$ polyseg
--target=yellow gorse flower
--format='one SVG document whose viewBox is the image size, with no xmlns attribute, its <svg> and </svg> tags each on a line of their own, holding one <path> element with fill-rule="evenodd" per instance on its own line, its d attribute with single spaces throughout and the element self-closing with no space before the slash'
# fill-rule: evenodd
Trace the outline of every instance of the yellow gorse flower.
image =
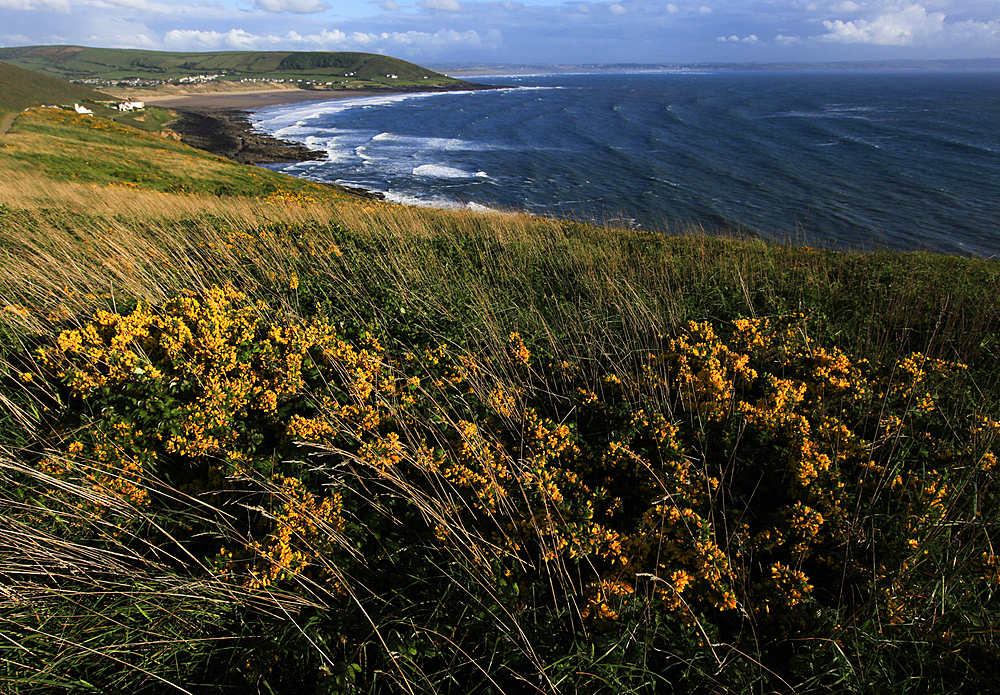
<svg viewBox="0 0 1000 695">
<path fill-rule="evenodd" d="M 965 449 L 943 444 L 921 422 L 938 412 L 932 382 L 962 367 L 912 354 L 887 371 L 813 342 L 798 327 L 804 317 L 740 319 L 727 329 L 698 322 L 629 369 L 601 372 L 562 359 L 539 365 L 517 332 L 510 333 L 495 362 L 442 345 L 416 347 L 395 356 L 369 335 L 348 342 L 326 320 L 292 321 L 229 287 L 214 287 L 201 294 L 177 297 L 155 311 L 142 303 L 128 316 L 98 311 L 89 323 L 61 334 L 38 360 L 79 399 L 100 399 L 110 389 L 145 389 L 163 410 L 138 426 L 122 413 L 115 424 L 96 426 L 40 465 L 53 475 L 72 475 L 77 458 L 93 461 L 89 482 L 95 489 L 138 506 L 151 504 L 145 481 L 165 460 L 195 462 L 204 472 L 186 488 L 192 493 L 220 490 L 229 480 L 258 481 L 268 491 L 259 528 L 215 558 L 218 569 L 253 591 L 306 576 L 316 582 L 338 564 L 356 562 L 343 539 L 350 495 L 342 480 L 306 483 L 310 476 L 272 472 L 288 463 L 273 453 L 308 444 L 386 485 L 417 492 L 427 527 L 419 542 L 442 544 L 521 583 L 557 568 L 574 567 L 582 614 L 597 625 L 616 621 L 630 603 L 651 596 L 666 614 L 689 624 L 703 614 L 740 610 L 761 620 L 802 620 L 823 572 L 867 571 L 830 553 L 855 541 L 851 500 L 889 489 L 904 512 L 899 543 L 914 553 L 951 510 L 947 461 L 972 456 L 981 472 L 996 466 L 990 446 L 1000 426 L 986 415 L 977 420 Z M 903 469 L 886 443 L 903 438 L 932 452 L 937 468 Z M 888 597 L 900 572 L 888 567 L 863 576 Z M 472 552 L 460 529 L 480 529 L 489 551 Z M 888 404 L 876 421 L 858 419 L 875 397 Z M 889 613 L 902 620 L 913 607 L 897 600 Z"/>
</svg>

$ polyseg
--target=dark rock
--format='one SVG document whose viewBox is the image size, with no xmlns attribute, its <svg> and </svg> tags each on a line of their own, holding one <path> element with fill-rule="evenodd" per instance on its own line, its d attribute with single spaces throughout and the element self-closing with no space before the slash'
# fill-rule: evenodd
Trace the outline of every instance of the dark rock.
<svg viewBox="0 0 1000 695">
<path fill-rule="evenodd" d="M 247 112 L 238 109 L 196 108 L 173 108 L 180 118 L 168 127 L 180 135 L 182 143 L 240 163 L 256 164 L 306 161 L 323 159 L 325 155 L 298 144 L 278 139 L 253 129 Z"/>
<path fill-rule="evenodd" d="M 275 138 L 267 134 L 254 130 L 246 111 L 228 108 L 175 108 L 179 119 L 167 126 L 179 135 L 182 142 L 192 147 L 241 163 L 254 165 L 270 163 L 299 162 L 325 159 L 325 155 L 298 144 Z M 384 200 L 383 194 L 365 189 L 326 183 L 320 184 L 353 196 L 371 200 Z"/>
</svg>

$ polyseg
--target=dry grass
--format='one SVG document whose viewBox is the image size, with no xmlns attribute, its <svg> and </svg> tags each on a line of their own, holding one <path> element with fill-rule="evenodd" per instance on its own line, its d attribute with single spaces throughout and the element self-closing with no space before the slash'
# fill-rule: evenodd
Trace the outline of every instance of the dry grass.
<svg viewBox="0 0 1000 695">
<path fill-rule="evenodd" d="M 180 290 L 231 281 L 248 290 L 273 281 L 288 289 L 293 275 L 309 287 L 310 301 L 341 296 L 341 305 L 365 303 L 372 318 L 382 309 L 400 309 L 476 326 L 499 345 L 512 330 L 522 330 L 553 350 L 600 355 L 601 345 L 654 346 L 689 319 L 749 317 L 804 311 L 820 316 L 816 327 L 860 354 L 887 357 L 903 349 L 920 349 L 934 356 L 976 364 L 996 353 L 1000 307 L 988 298 L 1000 295 L 1000 275 L 994 262 L 922 254 L 851 254 L 709 236 L 695 229 L 676 236 L 630 232 L 516 214 L 437 210 L 350 199 L 322 190 L 275 192 L 256 197 L 169 193 L 146 190 L 133 184 L 85 184 L 52 180 L 42 173 L 9 171 L 0 183 L 6 231 L 0 280 L 8 300 L 74 312 L 89 306 L 86 295 L 125 294 L 156 302 Z M 268 180 L 269 172 L 239 166 L 242 175 Z M 384 307 L 387 292 L 399 306 Z"/>
<path fill-rule="evenodd" d="M 344 668 L 386 657 L 364 678 L 387 678 L 401 689 L 445 692 L 452 665 L 484 683 L 504 672 L 533 674 L 510 689 L 572 692 L 577 682 L 612 693 L 647 688 L 646 657 L 696 675 L 692 691 L 733 678 L 752 693 L 779 682 L 760 664 L 742 653 L 717 651 L 699 623 L 680 633 L 649 622 L 644 612 L 605 641 L 596 628 L 580 644 L 593 652 L 563 672 L 557 658 L 580 626 L 579 573 L 597 568 L 556 563 L 541 570 L 537 594 L 513 596 L 495 549 L 511 542 L 516 506 L 527 504 L 528 486 L 513 486 L 495 515 L 478 526 L 468 520 L 475 503 L 454 479 L 400 473 L 417 458 L 373 469 L 360 438 L 283 451 L 273 465 L 294 464 L 304 480 L 349 481 L 356 496 L 356 537 L 315 516 L 314 556 L 350 591 L 344 613 L 323 616 L 325 587 L 303 580 L 304 600 L 261 594 L 248 625 L 284 626 L 294 639 L 286 643 L 263 630 L 249 632 L 229 608 L 254 603 L 223 581 L 191 582 L 184 572 L 186 546 L 170 537 L 173 528 L 207 528 L 190 543 L 248 539 L 249 516 L 275 519 L 296 501 L 279 478 L 234 476 L 210 495 L 188 495 L 152 476 L 141 482 L 166 503 L 158 519 L 126 504 L 97 500 L 86 475 L 103 464 L 76 455 L 68 443 L 103 416 L 127 424 L 145 410 L 147 437 L 176 404 L 150 415 L 150 397 L 109 393 L 106 407 L 67 394 L 66 384 L 45 383 L 35 348 L 69 325 L 86 323 L 98 307 L 130 312 L 138 301 L 161 307 L 168 298 L 230 284 L 266 306 L 283 324 L 314 316 L 357 343 L 370 330 L 385 346 L 383 366 L 444 342 L 455 359 L 470 357 L 483 366 L 462 392 L 440 392 L 433 359 L 415 368 L 419 387 L 389 394 L 379 404 L 411 453 L 427 442 L 449 460 L 461 456 L 463 413 L 493 399 L 497 383 L 557 423 L 575 423 L 591 442 L 612 435 L 604 420 L 583 418 L 578 385 L 608 407 L 607 421 L 630 422 L 638 404 L 676 424 L 682 420 L 677 392 L 664 383 L 639 393 L 613 384 L 632 383 L 690 319 L 732 326 L 738 317 L 812 315 L 796 324 L 821 346 L 837 345 L 859 358 L 890 365 L 910 349 L 970 364 L 969 390 L 956 395 L 970 415 L 996 413 L 1000 351 L 1000 273 L 994 262 L 916 254 L 850 254 L 708 236 L 693 229 L 676 236 L 632 232 L 515 214 L 433 210 L 350 199 L 258 169 L 235 166 L 168 143 L 147 152 L 114 130 L 112 147 L 62 147 L 85 123 L 55 123 L 38 116 L 9 140 L 22 155 L 70 155 L 57 177 L 0 152 L 0 313 L 4 455 L 0 459 L 0 504 L 17 523 L 0 528 L 0 601 L 7 610 L 0 637 L 31 627 L 29 642 L 6 651 L 70 656 L 34 660 L 35 675 L 19 670 L 18 692 L 43 692 L 48 681 L 77 688 L 61 664 L 72 662 L 76 678 L 115 676 L 114 687 L 126 691 L 134 675 L 153 691 L 167 682 L 193 692 L 190 664 L 242 674 L 244 686 L 300 671 L 305 679 L 349 677 Z M 236 193 L 183 193 L 91 176 L 82 156 L 136 170 L 151 159 L 178 175 L 201 177 Z M 509 433 L 503 467 L 520 471 L 537 420 L 498 412 L 492 422 Z M 864 630 L 858 632 L 854 664 L 878 674 L 881 666 L 861 654 L 883 655 L 890 677 L 914 659 L 893 656 L 905 644 L 936 654 L 930 641 L 873 646 Z M 452 550 L 430 554 L 427 537 L 393 551 L 394 541 L 418 522 L 451 532 Z M 723 486 L 736 469 L 766 468 L 788 453 L 751 448 L 721 462 Z M 528 515 L 535 540 L 543 547 L 561 519 L 548 508 Z M 32 465 L 47 456 L 74 461 L 75 473 L 59 479 Z M 530 343 L 531 363 L 510 359 L 513 331 Z M 349 373 L 326 374 L 304 398 L 320 397 Z M 705 461 L 719 442 L 709 439 L 685 453 L 685 461 Z M 320 642 L 349 623 L 360 643 Z M 880 529 L 859 507 L 858 540 Z M 418 417 L 400 405 L 406 395 L 422 398 L 427 410 Z M 79 504 L 106 504 L 107 518 L 85 516 Z M 554 366 L 565 356 L 580 369 L 571 379 Z M 357 561 L 355 576 L 344 577 L 339 552 Z M 722 517 L 731 505 L 723 491 L 709 511 Z M 943 549 L 974 548 L 941 536 L 930 538 Z M 962 534 L 974 527 L 947 523 L 938 530 Z M 733 419 L 734 442 L 745 436 L 745 423 Z M 994 505 L 985 488 L 967 499 Z M 429 651 L 417 659 L 400 658 L 411 647 Z M 418 659 L 442 669 L 440 673 L 419 672 Z M 132 535 L 122 536 L 114 518 L 125 519 Z M 310 407 L 336 421 L 341 410 Z M 329 558 L 322 555 L 328 538 L 338 546 Z M 175 398 L 168 380 L 157 398 Z M 591 667 L 608 681 L 588 681 Z M 403 371 L 384 383 L 408 382 Z M 913 449 L 915 467 L 927 457 Z M 626 651 L 638 643 L 642 660 Z M 691 432 L 701 427 L 692 410 Z M 353 542 L 365 541 L 367 558 Z"/>
</svg>

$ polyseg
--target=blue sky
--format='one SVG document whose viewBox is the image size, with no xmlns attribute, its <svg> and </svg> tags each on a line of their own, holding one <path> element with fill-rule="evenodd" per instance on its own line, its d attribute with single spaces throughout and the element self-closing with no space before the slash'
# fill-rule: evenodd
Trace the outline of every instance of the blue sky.
<svg viewBox="0 0 1000 695">
<path fill-rule="evenodd" d="M 464 62 L 487 63 L 737 62 L 1000 57 L 1000 0 L 710 0 L 613 0 L 600 2 L 549 0 L 470 2 L 462 0 L 75 0 L 0 0 L 0 45 L 69 44 L 173 50 L 354 50 L 387 54 L 421 63 Z"/>
</svg>

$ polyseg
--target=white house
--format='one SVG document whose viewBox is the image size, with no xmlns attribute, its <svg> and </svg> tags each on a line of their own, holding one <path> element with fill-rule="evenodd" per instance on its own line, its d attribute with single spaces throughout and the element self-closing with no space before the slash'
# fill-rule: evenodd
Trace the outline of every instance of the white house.
<svg viewBox="0 0 1000 695">
<path fill-rule="evenodd" d="M 79 114 L 88 115 L 92 115 L 93 111 L 89 109 L 78 104 L 74 104 L 74 110 Z"/>
<path fill-rule="evenodd" d="M 117 107 L 119 111 L 126 112 L 134 110 L 144 109 L 144 103 L 141 101 L 124 101 L 126 102 L 119 103 Z"/>
</svg>

